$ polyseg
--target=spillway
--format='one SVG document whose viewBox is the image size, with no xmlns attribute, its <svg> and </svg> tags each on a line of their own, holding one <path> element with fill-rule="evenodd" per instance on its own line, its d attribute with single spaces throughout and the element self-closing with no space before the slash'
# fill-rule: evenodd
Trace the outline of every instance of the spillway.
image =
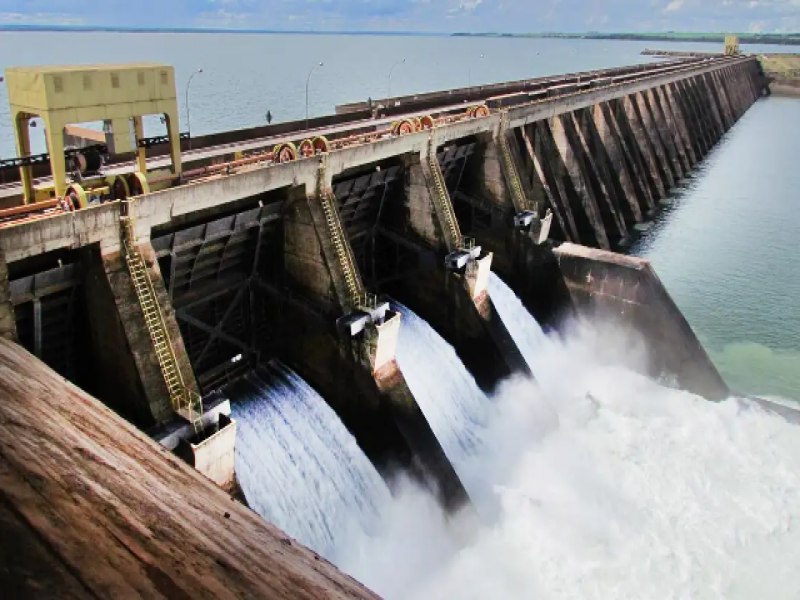
<svg viewBox="0 0 800 600">
<path fill-rule="evenodd" d="M 398 337 L 397 360 L 409 386 L 444 450 L 457 469 L 470 457 L 480 453 L 490 406 L 487 397 L 479 388 L 453 349 L 428 323 L 402 304 L 395 303 L 395 307 L 403 315 L 403 326 Z"/>
<path fill-rule="evenodd" d="M 253 371 L 229 390 L 232 401 L 232 414 L 239 424 L 235 459 L 237 476 L 248 503 L 261 516 L 329 559 L 334 560 L 337 541 L 355 531 L 369 532 L 377 526 L 380 509 L 390 498 L 389 490 L 378 473 L 333 411 L 311 387 L 287 367 L 272 364 L 268 369 Z"/>
</svg>

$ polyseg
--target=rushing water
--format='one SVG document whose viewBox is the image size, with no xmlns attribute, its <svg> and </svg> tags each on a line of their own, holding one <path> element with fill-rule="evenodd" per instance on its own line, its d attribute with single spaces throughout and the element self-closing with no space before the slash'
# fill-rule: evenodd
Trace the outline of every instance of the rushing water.
<svg viewBox="0 0 800 600">
<path fill-rule="evenodd" d="M 770 98 L 757 102 L 722 140 L 696 172 L 676 189 L 669 203 L 630 253 L 648 257 L 673 297 L 697 333 L 731 387 L 745 394 L 774 395 L 800 400 L 800 263 L 796 249 L 800 238 L 800 213 L 797 208 L 800 173 L 795 161 L 800 154 L 800 99 Z"/>
<path fill-rule="evenodd" d="M 335 561 L 337 544 L 352 531 L 370 531 L 376 526 L 379 510 L 389 501 L 389 492 L 382 479 L 335 414 L 320 396 L 294 373 L 282 367 L 277 366 L 249 374 L 232 388 L 232 415 L 237 421 L 237 436 L 235 466 L 238 479 L 250 506 L 264 518 L 327 557 Z"/>
<path fill-rule="evenodd" d="M 391 497 L 335 415 L 307 385 L 286 370 L 249 378 L 234 411 L 239 423 L 237 466 L 248 499 L 262 515 L 295 532 L 341 567 L 389 599 L 580 598 L 796 598 L 800 593 L 800 472 L 800 437 L 795 426 L 736 399 L 716 404 L 661 385 L 618 365 L 631 363 L 633 350 L 618 329 L 604 328 L 602 323 L 576 322 L 562 334 L 545 334 L 503 282 L 493 276 L 489 286 L 498 313 L 517 340 L 537 379 L 513 377 L 490 399 L 480 393 L 451 348 L 421 320 L 402 306 L 404 335 L 399 341 L 399 364 L 443 446 L 457 458 L 457 471 L 484 508 L 489 499 L 492 511 L 446 516 L 428 493 L 400 475 L 392 485 Z"/>
</svg>

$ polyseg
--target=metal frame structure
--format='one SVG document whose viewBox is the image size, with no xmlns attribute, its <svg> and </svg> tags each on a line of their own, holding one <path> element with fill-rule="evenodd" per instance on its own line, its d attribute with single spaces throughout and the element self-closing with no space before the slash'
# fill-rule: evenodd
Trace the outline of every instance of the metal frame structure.
<svg viewBox="0 0 800 600">
<path fill-rule="evenodd" d="M 64 128 L 69 124 L 102 121 L 110 124 L 110 145 L 114 153 L 137 152 L 136 168 L 141 174 L 147 171 L 145 147 L 138 142 L 144 139 L 142 116 L 159 114 L 165 117 L 169 135 L 172 174 L 176 176 L 181 172 L 180 137 L 173 67 L 167 65 L 144 63 L 123 65 L 43 67 L 23 67 L 6 69 L 6 78 L 11 114 L 14 126 L 18 158 L 30 156 L 29 124 L 32 118 L 40 117 L 44 122 L 55 196 L 62 197 L 67 193 L 67 170 L 64 140 Z M 30 203 L 36 201 L 31 164 L 23 160 L 20 166 L 25 202 Z"/>
</svg>

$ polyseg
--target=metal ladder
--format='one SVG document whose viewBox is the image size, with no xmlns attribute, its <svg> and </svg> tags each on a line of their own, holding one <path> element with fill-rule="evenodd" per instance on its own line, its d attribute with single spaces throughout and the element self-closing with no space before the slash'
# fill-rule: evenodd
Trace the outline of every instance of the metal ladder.
<svg viewBox="0 0 800 600">
<path fill-rule="evenodd" d="M 363 287 L 356 269 L 356 263 L 350 247 L 347 242 L 335 204 L 335 197 L 331 189 L 323 186 L 324 172 L 320 172 L 318 195 L 334 249 L 345 279 L 348 294 L 354 307 L 360 304 L 363 293 Z"/>
<path fill-rule="evenodd" d="M 463 244 L 463 240 L 453 208 L 452 204 L 447 191 L 443 175 L 440 168 L 436 154 L 436 150 L 431 139 L 429 143 L 428 163 L 434 181 L 435 193 L 435 200 L 445 221 L 446 227 L 450 237 L 452 249 L 460 248 Z"/>
<path fill-rule="evenodd" d="M 511 191 L 512 202 L 514 206 L 515 211 L 520 212 L 532 209 L 524 193 L 520 179 L 516 168 L 514 164 L 507 138 L 503 129 L 498 137 L 504 172 Z"/>
<path fill-rule="evenodd" d="M 129 216 L 121 216 L 124 254 L 126 262 L 145 321 L 169 395 L 171 406 L 175 412 L 189 421 L 197 434 L 202 430 L 202 419 L 203 409 L 201 396 L 187 387 L 184 382 L 172 345 L 157 296 L 143 258 L 134 245 L 133 223 Z"/>
</svg>

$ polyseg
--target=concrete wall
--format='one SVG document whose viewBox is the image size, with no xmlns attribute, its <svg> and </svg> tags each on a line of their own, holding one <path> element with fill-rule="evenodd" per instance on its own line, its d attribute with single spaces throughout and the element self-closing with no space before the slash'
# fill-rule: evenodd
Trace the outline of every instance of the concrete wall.
<svg viewBox="0 0 800 600">
<path fill-rule="evenodd" d="M 0 252 L 0 338 L 4 338 L 10 340 L 16 340 L 16 324 L 13 306 L 11 302 L 11 296 L 9 287 L 8 270 L 6 262 L 2 252 Z"/>
<path fill-rule="evenodd" d="M 560 271 L 570 295 L 572 305 L 580 313 L 618 323 L 623 329 L 632 328 L 645 340 L 649 353 L 647 365 L 649 374 L 656 376 L 675 376 L 679 387 L 711 399 L 723 399 L 730 393 L 727 387 L 687 322 L 647 260 L 566 243 L 555 249 Z"/>
</svg>

